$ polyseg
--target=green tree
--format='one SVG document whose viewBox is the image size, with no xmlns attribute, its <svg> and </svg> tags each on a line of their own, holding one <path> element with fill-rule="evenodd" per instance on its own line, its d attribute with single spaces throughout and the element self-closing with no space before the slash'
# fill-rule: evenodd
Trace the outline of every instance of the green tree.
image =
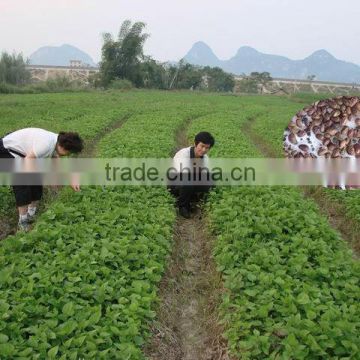
<svg viewBox="0 0 360 360">
<path fill-rule="evenodd" d="M 258 93 L 258 84 L 252 79 L 248 77 L 246 77 L 238 81 L 238 90 L 243 93 Z"/>
<path fill-rule="evenodd" d="M 263 86 L 267 85 L 271 80 L 272 82 L 272 77 L 271 77 L 269 72 L 260 72 L 262 73 L 257 72 L 253 72 L 250 74 L 250 78 L 256 81 L 259 85 L 263 85 Z"/>
<path fill-rule="evenodd" d="M 179 65 L 179 70 L 176 81 L 176 87 L 180 89 L 190 89 L 194 90 L 199 88 L 201 84 L 202 80 L 202 76 L 203 76 L 201 68 L 195 66 L 188 63 L 182 61 Z"/>
<path fill-rule="evenodd" d="M 162 64 L 156 61 L 150 57 L 146 57 L 145 61 L 141 65 L 141 74 L 144 88 L 168 89 L 169 81 L 169 74 L 167 70 L 166 64 Z"/>
<path fill-rule="evenodd" d="M 238 82 L 238 85 L 240 92 L 251 93 L 258 93 L 259 91 L 263 92 L 263 88 L 270 82 L 272 81 L 272 78 L 268 72 L 253 72 L 248 76 L 244 75 L 243 79 Z"/>
<path fill-rule="evenodd" d="M 100 66 L 100 69 L 103 85 L 107 86 L 113 79 L 126 79 L 131 81 L 137 86 L 143 86 L 143 80 L 141 74 L 141 62 L 144 57 L 143 50 L 143 46 L 149 34 L 143 33 L 146 25 L 142 22 L 135 22 L 134 24 L 129 20 L 125 20 L 121 26 L 117 39 L 115 41 L 110 33 L 103 34 L 102 59 Z"/>
<path fill-rule="evenodd" d="M 206 83 L 208 90 L 218 92 L 229 92 L 233 91 L 235 84 L 234 75 L 227 73 L 218 67 L 211 68 L 206 66 L 203 70 L 204 74 L 204 80 Z"/>
<path fill-rule="evenodd" d="M 170 66 L 168 70 L 170 79 L 171 79 L 169 85 L 168 89 L 190 89 L 194 90 L 200 88 L 202 80 L 202 70 L 200 67 L 192 65 L 188 63 L 183 59 L 181 59 L 177 66 L 174 65 Z"/>
<path fill-rule="evenodd" d="M 14 53 L 11 55 L 6 52 L 2 52 L 0 59 L 0 83 L 5 83 L 15 85 L 21 85 L 25 84 L 29 82 L 31 78 L 30 72 L 26 69 L 27 61 L 25 61 L 22 54 L 16 54 Z"/>
</svg>

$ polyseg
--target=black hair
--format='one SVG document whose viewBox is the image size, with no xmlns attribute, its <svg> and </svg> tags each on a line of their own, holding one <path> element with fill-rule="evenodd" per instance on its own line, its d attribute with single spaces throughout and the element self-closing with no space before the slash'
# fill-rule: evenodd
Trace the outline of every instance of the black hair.
<svg viewBox="0 0 360 360">
<path fill-rule="evenodd" d="M 215 142 L 215 140 L 213 136 L 208 132 L 199 132 L 195 137 L 195 146 L 202 142 L 203 144 L 210 145 L 210 148 L 214 146 Z"/>
<path fill-rule="evenodd" d="M 58 144 L 66 150 L 70 152 L 71 153 L 80 153 L 83 149 L 83 141 L 79 135 L 78 133 L 72 132 L 60 132 L 58 136 Z"/>
</svg>

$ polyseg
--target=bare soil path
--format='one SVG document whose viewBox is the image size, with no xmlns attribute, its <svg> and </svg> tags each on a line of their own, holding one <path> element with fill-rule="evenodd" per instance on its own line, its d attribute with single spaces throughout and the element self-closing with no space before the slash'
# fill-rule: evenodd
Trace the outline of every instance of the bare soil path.
<svg viewBox="0 0 360 360">
<path fill-rule="evenodd" d="M 227 352 L 227 344 L 222 336 L 223 330 L 219 323 L 218 308 L 223 290 L 221 277 L 216 268 L 212 253 L 214 239 L 209 233 L 204 213 L 200 204 L 191 219 L 185 219 L 178 215 L 174 229 L 174 245 L 173 250 L 166 273 L 160 285 L 160 303 L 157 310 L 157 318 L 152 327 L 152 339 L 143 351 L 149 360 L 210 360 L 214 359 L 223 360 L 230 359 Z M 193 119 L 188 119 L 176 133 L 177 149 L 189 146 L 187 138 L 187 128 Z"/>
</svg>

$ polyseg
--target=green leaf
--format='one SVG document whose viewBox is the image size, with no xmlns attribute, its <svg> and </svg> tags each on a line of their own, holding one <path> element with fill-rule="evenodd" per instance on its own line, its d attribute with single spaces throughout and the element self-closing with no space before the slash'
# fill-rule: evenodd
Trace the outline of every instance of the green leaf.
<svg viewBox="0 0 360 360">
<path fill-rule="evenodd" d="M 33 350 L 32 348 L 26 348 L 25 350 L 21 351 L 18 355 L 22 357 L 29 357 L 30 354 L 32 354 Z"/>
<path fill-rule="evenodd" d="M 286 337 L 286 341 L 291 347 L 296 348 L 297 348 L 298 344 L 298 342 L 294 334 L 289 334 L 287 338 Z"/>
<path fill-rule="evenodd" d="M 265 305 L 261 306 L 258 310 L 258 315 L 259 317 L 264 318 L 268 316 L 269 309 L 268 305 Z"/>
<path fill-rule="evenodd" d="M 250 272 L 247 276 L 248 280 L 252 282 L 256 281 L 257 280 L 257 276 L 251 273 Z"/>
<path fill-rule="evenodd" d="M 64 343 L 64 347 L 67 349 L 70 348 L 71 345 L 73 340 L 73 337 L 72 337 Z"/>
<path fill-rule="evenodd" d="M 253 297 L 257 295 L 258 291 L 254 289 L 248 289 L 244 291 L 245 294 L 251 297 Z"/>
<path fill-rule="evenodd" d="M 135 336 L 134 339 L 135 344 L 139 346 L 142 346 L 143 345 L 145 341 L 144 341 L 143 337 L 139 336 Z"/>
<path fill-rule="evenodd" d="M 106 247 L 102 247 L 100 254 L 100 258 L 103 259 L 104 259 L 109 256 L 110 252 L 109 251 Z"/>
<path fill-rule="evenodd" d="M 5 344 L 0 344 L 0 355 L 7 356 L 15 355 L 15 349 L 13 345 L 9 343 L 3 343 Z"/>
<path fill-rule="evenodd" d="M 317 317 L 317 313 L 311 310 L 306 310 L 306 314 L 308 318 L 308 319 L 313 320 Z"/>
<path fill-rule="evenodd" d="M 305 305 L 303 304 L 308 304 L 310 302 L 310 298 L 309 297 L 306 293 L 302 292 L 302 294 L 301 292 L 297 298 L 297 302 L 300 304 Z"/>
<path fill-rule="evenodd" d="M 5 269 L 0 271 L 0 284 L 4 284 L 8 282 L 8 281 L 11 277 L 12 272 L 11 269 Z"/>
<path fill-rule="evenodd" d="M 77 322 L 73 320 L 70 320 L 60 325 L 58 329 L 58 335 L 63 336 L 64 336 L 68 335 L 74 331 L 77 326 Z"/>
<path fill-rule="evenodd" d="M 70 303 L 65 304 L 63 307 L 62 311 L 64 315 L 68 316 L 72 316 L 74 313 L 74 306 L 72 302 L 68 302 Z"/>
<path fill-rule="evenodd" d="M 111 326 L 110 329 L 111 330 L 113 334 L 120 336 L 121 335 L 121 331 L 116 327 L 115 326 Z"/>
<path fill-rule="evenodd" d="M 78 346 L 82 346 L 82 345 L 84 342 L 86 338 L 86 335 L 84 335 L 79 337 L 73 342 Z"/>
<path fill-rule="evenodd" d="M 9 339 L 9 337 L 7 335 L 3 334 L 0 333 L 0 344 L 7 343 Z"/>
<path fill-rule="evenodd" d="M 285 282 L 282 278 L 278 277 L 276 278 L 275 278 L 274 282 L 278 284 L 278 285 L 282 285 L 281 286 L 285 284 Z"/>
<path fill-rule="evenodd" d="M 54 359 L 56 356 L 58 352 L 59 348 L 58 344 L 57 346 L 56 346 L 49 350 L 47 354 L 49 355 L 47 356 L 51 359 Z"/>
<path fill-rule="evenodd" d="M 100 306 L 98 307 L 97 307 L 94 313 L 90 316 L 89 321 L 88 319 L 90 325 L 94 325 L 98 323 L 101 318 L 102 315 L 101 310 L 101 306 Z"/>
</svg>

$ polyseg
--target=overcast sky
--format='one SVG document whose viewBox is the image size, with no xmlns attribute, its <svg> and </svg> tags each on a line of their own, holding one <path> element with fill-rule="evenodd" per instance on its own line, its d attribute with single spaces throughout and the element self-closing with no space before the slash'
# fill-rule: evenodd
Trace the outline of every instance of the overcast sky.
<svg viewBox="0 0 360 360">
<path fill-rule="evenodd" d="M 206 42 L 220 59 L 228 59 L 234 55 L 240 46 L 249 45 L 264 53 L 283 55 L 293 59 L 302 59 L 318 49 L 325 49 L 340 59 L 360 64 L 360 0 L 354 0 L 181 0 L 17 0 L 0 0 L 0 50 L 22 52 L 26 57 L 43 45 L 59 46 L 65 43 L 73 45 L 88 53 L 97 63 L 100 59 L 102 39 L 101 34 L 106 31 L 116 35 L 122 22 L 126 19 L 137 21 L 144 21 L 147 25 L 147 32 L 151 34 L 145 45 L 145 53 L 159 60 L 177 60 L 184 56 L 194 43 L 199 40 Z"/>
</svg>

